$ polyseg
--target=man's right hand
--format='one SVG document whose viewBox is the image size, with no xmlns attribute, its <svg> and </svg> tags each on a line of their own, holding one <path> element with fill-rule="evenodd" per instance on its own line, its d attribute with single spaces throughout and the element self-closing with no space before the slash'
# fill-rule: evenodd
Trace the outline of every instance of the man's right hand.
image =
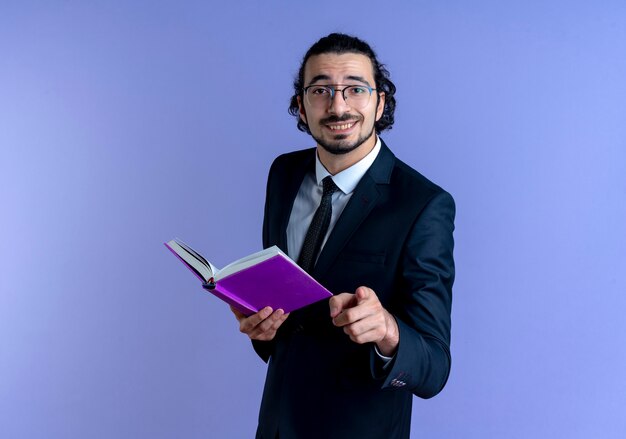
<svg viewBox="0 0 626 439">
<path fill-rule="evenodd" d="M 247 335 L 251 340 L 269 341 L 274 338 L 278 329 L 287 318 L 289 313 L 285 314 L 281 308 L 273 312 L 272 307 L 265 307 L 255 314 L 251 315 L 247 317 L 231 306 L 231 310 L 234 314 L 239 323 L 241 332 Z"/>
</svg>

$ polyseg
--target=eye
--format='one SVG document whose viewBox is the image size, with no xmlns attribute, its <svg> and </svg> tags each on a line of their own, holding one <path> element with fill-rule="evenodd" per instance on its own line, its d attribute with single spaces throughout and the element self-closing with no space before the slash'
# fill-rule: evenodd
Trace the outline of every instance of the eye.
<svg viewBox="0 0 626 439">
<path fill-rule="evenodd" d="M 364 94 L 368 93 L 368 89 L 366 87 L 358 86 L 353 86 L 348 89 L 348 93 L 351 95 L 355 96 Z"/>
<path fill-rule="evenodd" d="M 330 94 L 330 90 L 326 87 L 322 86 L 313 86 L 315 87 L 311 87 L 308 89 L 310 94 L 318 96 L 322 96 Z"/>
</svg>

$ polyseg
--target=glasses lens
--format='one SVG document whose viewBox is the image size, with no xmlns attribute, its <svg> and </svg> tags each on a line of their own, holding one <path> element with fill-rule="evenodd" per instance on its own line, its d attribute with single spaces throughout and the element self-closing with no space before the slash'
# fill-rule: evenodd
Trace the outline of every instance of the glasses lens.
<svg viewBox="0 0 626 439">
<path fill-rule="evenodd" d="M 324 107 L 328 105 L 330 101 L 332 93 L 332 89 L 328 87 L 324 86 L 311 86 L 306 89 L 306 96 L 308 101 L 311 106 L 316 107 Z"/>
<path fill-rule="evenodd" d="M 328 86 L 319 85 L 321 86 L 311 86 L 306 89 L 306 98 L 311 106 L 319 108 L 326 107 L 330 104 L 331 98 L 336 93 L 341 93 L 342 89 L 338 89 Z M 371 90 L 367 87 L 357 85 L 349 86 L 343 89 L 343 95 L 345 100 L 348 105 L 354 108 L 361 109 L 368 105 L 371 94 Z"/>
<path fill-rule="evenodd" d="M 368 104 L 370 97 L 371 93 L 369 88 L 361 86 L 350 86 L 345 89 L 344 94 L 347 104 L 354 108 L 364 108 Z"/>
</svg>

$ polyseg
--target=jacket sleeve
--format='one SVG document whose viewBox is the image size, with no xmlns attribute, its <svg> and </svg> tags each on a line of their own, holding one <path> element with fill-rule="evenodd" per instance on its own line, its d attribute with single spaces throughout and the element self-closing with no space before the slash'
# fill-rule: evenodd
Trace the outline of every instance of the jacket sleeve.
<svg viewBox="0 0 626 439">
<path fill-rule="evenodd" d="M 372 357 L 372 373 L 383 381 L 382 388 L 393 388 L 409 390 L 418 397 L 429 398 L 440 392 L 448 379 L 451 363 L 450 348 L 450 340 L 452 288 L 455 274 L 453 255 L 454 242 L 453 238 L 455 207 L 452 197 L 447 192 L 440 192 L 430 200 L 415 220 L 403 251 L 401 271 L 405 288 L 398 292 L 400 296 L 396 307 L 391 311 L 397 322 L 399 329 L 399 344 L 395 357 L 382 375 L 374 370 L 375 359 Z"/>
<path fill-rule="evenodd" d="M 268 362 L 274 347 L 274 341 L 266 341 L 252 340 L 252 344 L 255 351 L 266 364 Z"/>
</svg>

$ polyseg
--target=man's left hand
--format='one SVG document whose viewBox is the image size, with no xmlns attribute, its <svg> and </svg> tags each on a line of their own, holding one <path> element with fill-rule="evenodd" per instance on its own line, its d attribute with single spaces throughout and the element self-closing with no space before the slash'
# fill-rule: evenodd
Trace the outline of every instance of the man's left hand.
<svg viewBox="0 0 626 439">
<path fill-rule="evenodd" d="M 361 344 L 372 342 L 376 344 L 380 353 L 385 356 L 394 356 L 399 342 L 399 332 L 396 320 L 381 304 L 376 294 L 372 289 L 362 286 L 357 289 L 354 294 L 342 293 L 332 297 L 329 302 L 330 308 L 330 313 L 334 326 L 343 327 L 344 332 L 355 342 Z"/>
</svg>

